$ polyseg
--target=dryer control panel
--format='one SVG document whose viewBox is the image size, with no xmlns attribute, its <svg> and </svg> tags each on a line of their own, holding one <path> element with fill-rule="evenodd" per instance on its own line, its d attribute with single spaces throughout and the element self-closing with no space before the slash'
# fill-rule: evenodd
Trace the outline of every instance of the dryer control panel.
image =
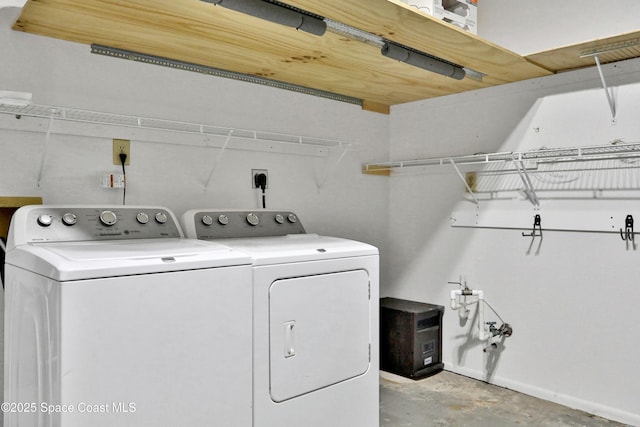
<svg viewBox="0 0 640 427">
<path fill-rule="evenodd" d="M 187 237 L 207 240 L 229 238 L 259 237 L 282 236 L 292 234 L 304 234 L 305 230 L 296 214 L 290 211 L 264 210 L 249 211 L 239 210 L 225 211 L 211 210 L 192 210 L 185 213 L 183 217 L 184 228 Z"/>
<path fill-rule="evenodd" d="M 145 239 L 166 238 L 181 238 L 182 234 L 174 214 L 165 208 L 159 207 L 124 206 L 89 207 L 85 206 L 58 206 L 36 205 L 20 208 L 14 215 L 11 227 L 15 244 L 47 242 L 83 241 Z"/>
</svg>

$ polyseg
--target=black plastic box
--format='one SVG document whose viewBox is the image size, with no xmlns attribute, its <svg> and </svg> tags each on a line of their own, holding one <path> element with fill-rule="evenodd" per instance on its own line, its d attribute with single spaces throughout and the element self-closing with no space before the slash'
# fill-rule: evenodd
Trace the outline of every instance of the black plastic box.
<svg viewBox="0 0 640 427">
<path fill-rule="evenodd" d="M 441 371 L 444 367 L 442 360 L 442 319 L 444 312 L 443 306 L 386 297 L 380 299 L 380 369 L 413 379 L 425 377 Z"/>
</svg>

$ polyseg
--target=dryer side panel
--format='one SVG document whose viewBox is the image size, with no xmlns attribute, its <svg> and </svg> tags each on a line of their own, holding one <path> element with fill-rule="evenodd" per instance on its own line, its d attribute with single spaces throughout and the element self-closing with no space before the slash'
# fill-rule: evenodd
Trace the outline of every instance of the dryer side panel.
<svg viewBox="0 0 640 427">
<path fill-rule="evenodd" d="M 270 393 L 273 402 L 282 402 L 347 380 L 365 374 L 370 366 L 370 279 L 367 270 L 356 270 L 276 280 L 269 289 L 270 367 Z"/>
<path fill-rule="evenodd" d="M 48 426 L 59 425 L 59 414 L 41 410 L 40 403 L 57 404 L 60 400 L 60 339 L 61 335 L 60 320 L 60 284 L 44 277 L 8 264 L 6 268 L 5 297 L 4 400 L 9 406 L 4 411 L 4 426 Z"/>
</svg>

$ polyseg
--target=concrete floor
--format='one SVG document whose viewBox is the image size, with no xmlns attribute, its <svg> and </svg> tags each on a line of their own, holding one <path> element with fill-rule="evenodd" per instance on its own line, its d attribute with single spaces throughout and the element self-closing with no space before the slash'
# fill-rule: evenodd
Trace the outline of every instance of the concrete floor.
<svg viewBox="0 0 640 427">
<path fill-rule="evenodd" d="M 449 372 L 443 371 L 430 377 L 416 381 L 381 371 L 380 388 L 380 427 L 420 427 L 443 426 L 501 427 L 507 426 L 566 427 L 594 427 L 598 426 L 619 427 L 625 425 L 546 401 Z"/>
</svg>

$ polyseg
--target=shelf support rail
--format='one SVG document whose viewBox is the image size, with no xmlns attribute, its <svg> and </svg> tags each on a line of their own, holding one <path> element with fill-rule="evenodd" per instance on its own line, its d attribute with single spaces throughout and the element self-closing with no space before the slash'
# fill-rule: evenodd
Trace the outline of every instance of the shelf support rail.
<svg viewBox="0 0 640 427">
<path fill-rule="evenodd" d="M 597 53 L 593 55 L 595 60 L 596 66 L 598 70 L 600 77 L 608 102 L 611 113 L 612 119 L 612 123 L 615 123 L 616 113 L 615 102 L 611 93 L 611 91 L 608 87 L 604 76 L 598 54 Z"/>
<path fill-rule="evenodd" d="M 538 199 L 525 166 L 520 155 L 517 159 L 515 154 L 513 154 L 512 157 L 514 165 L 525 187 L 524 192 L 528 200 L 533 204 L 536 209 L 540 207 Z"/>
<path fill-rule="evenodd" d="M 479 206 L 479 201 L 470 187 L 467 181 L 464 176 L 461 172 L 459 168 L 456 164 L 452 157 L 448 159 L 451 164 L 459 177 L 462 181 L 465 186 L 467 191 L 471 196 L 473 199 L 475 204 Z"/>
</svg>

